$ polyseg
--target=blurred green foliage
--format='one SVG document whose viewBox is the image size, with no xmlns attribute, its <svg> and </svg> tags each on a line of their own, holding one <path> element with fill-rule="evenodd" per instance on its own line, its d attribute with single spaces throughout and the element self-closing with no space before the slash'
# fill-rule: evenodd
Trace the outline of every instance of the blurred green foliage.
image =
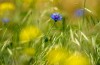
<svg viewBox="0 0 100 65">
<path fill-rule="evenodd" d="M 75 64 L 76 65 L 100 65 L 100 24 L 99 19 L 100 15 L 99 10 L 99 0 L 69 0 L 71 1 L 67 0 L 0 0 L 0 65 L 73 65 L 74 62 Z M 54 22 L 50 17 L 52 13 L 54 13 L 57 12 L 61 14 L 63 18 L 61 21 Z M 22 43 L 21 38 L 26 39 L 28 39 L 28 41 Z M 41 33 L 39 37 L 38 36 L 38 28 L 41 32 Z M 22 37 L 20 37 L 20 34 L 22 34 Z M 29 27 L 32 26 L 34 27 Z M 34 36 L 35 34 L 35 38 Z"/>
</svg>

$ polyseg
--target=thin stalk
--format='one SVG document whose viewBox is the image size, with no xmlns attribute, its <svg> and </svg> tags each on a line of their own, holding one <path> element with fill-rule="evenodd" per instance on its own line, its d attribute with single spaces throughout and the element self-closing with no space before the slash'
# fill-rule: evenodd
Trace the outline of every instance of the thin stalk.
<svg viewBox="0 0 100 65">
<path fill-rule="evenodd" d="M 83 24 L 85 20 L 85 12 L 86 4 L 86 0 L 84 0 L 83 7 Z"/>
<path fill-rule="evenodd" d="M 51 27 L 46 35 L 47 37 L 49 35 L 54 26 L 56 22 L 54 22 L 54 23 Z"/>
</svg>

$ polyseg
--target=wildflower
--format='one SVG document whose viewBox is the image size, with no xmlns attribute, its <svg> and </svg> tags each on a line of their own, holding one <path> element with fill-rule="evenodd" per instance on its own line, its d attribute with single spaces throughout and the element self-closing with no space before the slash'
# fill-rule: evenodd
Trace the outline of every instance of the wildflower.
<svg viewBox="0 0 100 65">
<path fill-rule="evenodd" d="M 60 20 L 62 20 L 62 15 L 61 15 L 58 13 L 53 13 L 52 15 L 51 13 L 51 18 L 56 22 Z"/>
<path fill-rule="evenodd" d="M 0 6 L 0 15 L 1 15 L 7 11 L 13 11 L 15 8 L 14 4 L 9 2 L 3 2 L 5 3 L 1 3 Z"/>
<path fill-rule="evenodd" d="M 32 26 L 28 26 L 24 28 L 20 31 L 20 33 L 19 38 L 21 42 L 27 42 L 40 36 L 41 35 L 40 30 L 36 27 Z"/>
<path fill-rule="evenodd" d="M 80 53 L 79 53 L 75 52 L 77 53 L 70 55 L 72 56 L 68 58 L 66 62 L 68 62 L 64 65 L 91 65 L 88 57 L 87 56 Z"/>
<path fill-rule="evenodd" d="M 10 21 L 9 18 L 2 18 L 2 22 L 6 23 Z"/>
<path fill-rule="evenodd" d="M 78 17 L 83 16 L 84 12 L 84 10 L 83 9 L 79 9 L 75 11 L 75 16 L 80 16 Z"/>
<path fill-rule="evenodd" d="M 48 52 L 47 57 L 48 64 L 52 64 L 50 65 L 55 64 L 62 64 L 63 63 L 63 59 L 64 61 L 67 55 L 65 50 L 61 48 L 55 48 L 57 49 L 52 49 L 52 50 Z"/>
</svg>

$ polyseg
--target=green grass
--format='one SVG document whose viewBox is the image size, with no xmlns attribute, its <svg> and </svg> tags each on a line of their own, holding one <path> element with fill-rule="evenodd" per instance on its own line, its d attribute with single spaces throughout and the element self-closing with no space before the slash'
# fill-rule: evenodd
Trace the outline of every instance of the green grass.
<svg viewBox="0 0 100 65">
<path fill-rule="evenodd" d="M 53 48 L 57 45 L 61 46 L 63 48 L 67 49 L 72 53 L 76 52 L 74 51 L 80 51 L 78 52 L 87 54 L 91 61 L 92 65 L 100 65 L 100 32 L 99 27 L 100 29 L 100 23 L 98 18 L 95 18 L 92 16 L 91 15 L 87 17 L 84 16 L 80 19 L 75 21 L 79 21 L 77 25 L 76 23 L 75 25 L 70 23 L 70 18 L 67 17 L 69 16 L 65 16 L 63 15 L 65 19 L 64 19 L 61 21 L 59 21 L 54 24 L 54 22 L 50 17 L 51 14 L 53 13 L 51 9 L 50 11 L 47 9 L 45 10 L 40 13 L 36 10 L 35 9 L 31 9 L 26 12 L 23 13 L 23 12 L 19 10 L 15 12 L 14 17 L 12 17 L 11 23 L 2 24 L 0 27 L 0 65 L 48 65 L 47 63 L 46 56 L 47 52 Z M 28 25 L 34 25 L 38 27 L 42 30 L 43 35 L 39 38 L 34 40 L 34 39 L 27 43 L 23 44 L 20 43 L 19 38 L 19 33 L 25 25 L 26 26 Z M 32 56 L 25 56 L 23 53 L 23 49 L 25 49 L 26 48 L 34 48 L 36 51 L 34 55 Z"/>
</svg>

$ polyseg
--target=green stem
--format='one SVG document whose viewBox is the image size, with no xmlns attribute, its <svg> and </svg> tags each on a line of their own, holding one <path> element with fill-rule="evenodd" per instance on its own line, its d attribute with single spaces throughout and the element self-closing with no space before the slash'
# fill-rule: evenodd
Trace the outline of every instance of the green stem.
<svg viewBox="0 0 100 65">
<path fill-rule="evenodd" d="M 47 37 L 49 35 L 55 24 L 55 21 L 54 23 L 51 27 L 46 35 Z"/>
<path fill-rule="evenodd" d="M 62 40 L 63 38 L 62 43 L 65 47 L 65 37 L 64 39 L 65 33 L 65 29 L 66 23 L 65 22 L 65 18 L 63 18 L 62 23 L 62 29 L 63 35 Z"/>
<path fill-rule="evenodd" d="M 84 0 L 83 7 L 83 23 L 85 20 L 85 12 L 86 4 L 86 0 Z"/>
</svg>

